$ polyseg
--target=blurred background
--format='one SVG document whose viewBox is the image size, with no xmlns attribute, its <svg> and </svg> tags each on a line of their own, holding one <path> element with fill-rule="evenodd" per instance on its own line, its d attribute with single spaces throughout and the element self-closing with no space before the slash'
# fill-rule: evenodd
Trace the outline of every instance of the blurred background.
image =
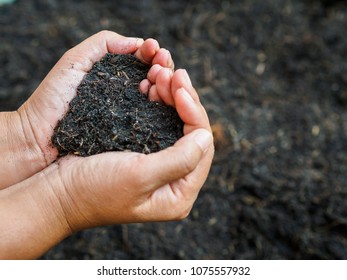
<svg viewBox="0 0 347 280">
<path fill-rule="evenodd" d="M 44 255 L 42 259 L 347 259 L 347 1 L 305 0 L 177 1 L 79 0 L 0 0 L 0 110 L 16 110 L 30 95 L 64 52 L 89 36 L 103 29 L 109 29 L 128 36 L 156 38 L 162 46 L 170 50 L 178 68 L 186 68 L 190 74 L 210 117 L 215 138 L 216 152 L 210 175 L 189 217 L 181 222 L 117 225 L 82 231 L 68 238 Z"/>
</svg>

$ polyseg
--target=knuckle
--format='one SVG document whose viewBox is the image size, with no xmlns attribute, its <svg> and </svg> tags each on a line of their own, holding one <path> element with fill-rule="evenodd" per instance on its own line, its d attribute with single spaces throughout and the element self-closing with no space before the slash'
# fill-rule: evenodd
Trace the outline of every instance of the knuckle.
<svg viewBox="0 0 347 280">
<path fill-rule="evenodd" d="M 71 56 L 71 55 L 74 51 L 74 48 L 76 47 L 72 48 L 66 51 L 65 52 L 62 57 L 62 59 L 66 59 Z"/>
<path fill-rule="evenodd" d="M 141 168 L 147 164 L 149 164 L 147 162 L 146 155 L 142 154 L 136 154 L 134 159 L 128 162 L 129 165 L 125 168 L 130 171 L 128 174 L 137 174 L 137 176 L 131 176 L 131 180 L 135 186 L 146 186 L 148 183 L 147 175 L 146 173 L 141 171 Z"/>
<path fill-rule="evenodd" d="M 100 35 L 102 37 L 107 36 L 111 31 L 105 29 L 100 31 L 99 30 L 98 35 Z"/>
<path fill-rule="evenodd" d="M 183 200 L 179 203 L 174 204 L 176 205 L 171 205 L 171 209 L 169 213 L 169 220 L 176 221 L 180 221 L 186 219 L 189 215 L 191 211 L 193 205 L 191 201 L 188 199 L 184 199 L 186 200 Z"/>
<path fill-rule="evenodd" d="M 187 207 L 186 207 L 182 209 L 177 213 L 178 215 L 176 216 L 176 220 L 180 221 L 186 219 L 189 215 L 191 211 L 192 207 L 193 206 L 189 206 Z"/>
</svg>

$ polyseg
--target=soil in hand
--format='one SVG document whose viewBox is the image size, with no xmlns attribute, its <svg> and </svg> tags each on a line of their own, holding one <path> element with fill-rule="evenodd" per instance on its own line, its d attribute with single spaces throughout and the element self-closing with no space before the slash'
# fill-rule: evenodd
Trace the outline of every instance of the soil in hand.
<svg viewBox="0 0 347 280">
<path fill-rule="evenodd" d="M 152 153 L 166 148 L 174 144 L 183 134 L 183 123 L 174 108 L 159 102 L 150 101 L 146 95 L 139 92 L 139 84 L 147 75 L 150 66 L 144 64 L 133 55 L 125 55 L 107 54 L 102 60 L 94 64 L 93 68 L 85 77 L 77 89 L 77 95 L 71 102 L 67 114 L 58 122 L 52 137 L 52 143 L 58 150 L 60 156 L 71 154 L 87 156 L 108 151 L 131 151 L 143 153 Z"/>
</svg>

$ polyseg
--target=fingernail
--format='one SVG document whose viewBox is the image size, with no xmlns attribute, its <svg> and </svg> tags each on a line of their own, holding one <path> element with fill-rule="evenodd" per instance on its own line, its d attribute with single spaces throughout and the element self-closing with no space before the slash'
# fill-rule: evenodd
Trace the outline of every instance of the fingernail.
<svg viewBox="0 0 347 280">
<path fill-rule="evenodd" d="M 198 131 L 194 138 L 194 140 L 201 148 L 204 152 L 207 151 L 211 144 L 212 144 L 213 138 L 211 133 L 204 129 L 202 129 Z"/>
<path fill-rule="evenodd" d="M 170 52 L 167 50 L 168 55 L 167 64 L 167 65 L 171 70 L 174 69 L 174 63 Z"/>
<path fill-rule="evenodd" d="M 186 82 L 187 82 L 189 86 L 192 86 L 192 83 L 187 71 L 184 69 L 184 78 Z"/>
<path fill-rule="evenodd" d="M 192 97 L 184 88 L 180 88 L 180 90 L 179 88 L 180 92 L 185 98 L 188 102 L 193 103 L 194 103 L 194 101 Z"/>
<path fill-rule="evenodd" d="M 169 68 L 162 68 L 161 72 L 162 71 L 165 71 L 167 75 L 169 75 L 171 77 L 173 73 L 171 69 Z"/>
<path fill-rule="evenodd" d="M 136 41 L 136 47 L 138 48 L 144 43 L 144 39 L 140 38 L 128 38 Z"/>
</svg>

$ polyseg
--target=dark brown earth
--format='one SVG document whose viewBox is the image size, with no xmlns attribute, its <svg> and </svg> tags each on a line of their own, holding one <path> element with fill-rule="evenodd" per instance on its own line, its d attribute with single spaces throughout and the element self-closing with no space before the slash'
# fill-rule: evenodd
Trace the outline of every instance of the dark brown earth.
<svg viewBox="0 0 347 280">
<path fill-rule="evenodd" d="M 346 35 L 347 17 L 347 1 L 305 0 L 248 0 L 238 1 L 222 0 L 178 1 L 174 0 L 118 1 L 19 0 L 13 5 L 0 7 L 0 60 L 2 68 L 0 72 L 0 110 L 15 110 L 26 100 L 56 61 L 65 51 L 90 35 L 102 29 L 110 29 L 129 36 L 157 38 L 161 45 L 171 51 L 177 67 L 187 68 L 210 117 L 216 138 L 216 154 L 209 177 L 188 219 L 181 222 L 117 225 L 82 231 L 67 239 L 44 255 L 45 259 L 347 259 L 347 39 Z"/>
<path fill-rule="evenodd" d="M 94 64 L 92 69 L 85 77 L 77 89 L 77 96 L 70 102 L 68 113 L 59 121 L 52 137 L 52 143 L 58 150 L 60 156 L 71 154 L 87 156 L 109 151 L 132 151 L 146 154 L 159 151 L 173 145 L 183 134 L 183 123 L 174 108 L 158 102 L 151 102 L 145 94 L 140 93 L 139 88 L 140 82 L 145 79 L 149 70 L 149 66 L 142 63 L 133 55 L 125 55 L 107 54 L 101 61 Z"/>
</svg>

